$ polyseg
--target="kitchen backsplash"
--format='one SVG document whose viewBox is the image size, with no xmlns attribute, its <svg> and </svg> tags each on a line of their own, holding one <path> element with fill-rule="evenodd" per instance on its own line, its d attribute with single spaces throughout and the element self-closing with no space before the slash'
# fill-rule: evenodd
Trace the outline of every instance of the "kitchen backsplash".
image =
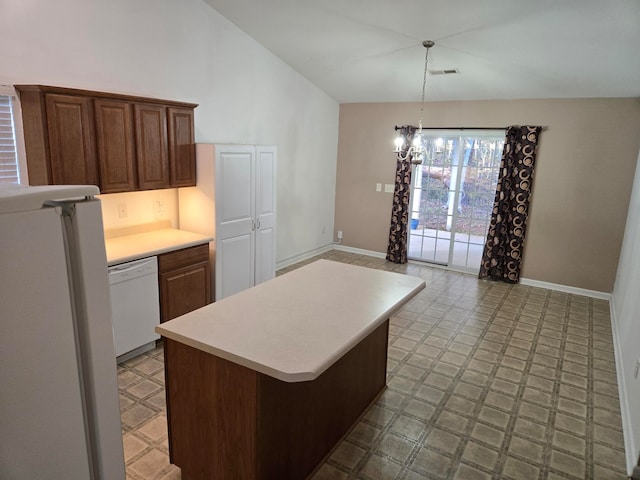
<svg viewBox="0 0 640 480">
<path fill-rule="evenodd" d="M 155 190 L 99 195 L 102 205 L 102 210 L 104 229 L 108 229 L 168 220 L 173 228 L 178 228 L 178 194 L 177 189 L 166 189 L 162 190 Z"/>
</svg>

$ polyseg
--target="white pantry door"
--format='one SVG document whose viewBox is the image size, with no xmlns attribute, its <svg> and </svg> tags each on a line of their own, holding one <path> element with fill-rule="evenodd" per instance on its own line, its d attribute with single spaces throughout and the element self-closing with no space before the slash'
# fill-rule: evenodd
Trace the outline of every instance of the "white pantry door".
<svg viewBox="0 0 640 480">
<path fill-rule="evenodd" d="M 276 146 L 257 146 L 256 151 L 256 207 L 255 212 L 256 216 L 255 277 L 255 285 L 271 279 L 275 276 L 275 222 L 276 218 L 275 195 L 276 161 L 277 151 Z"/>
<path fill-rule="evenodd" d="M 255 273 L 255 179 L 255 148 L 251 146 L 241 146 L 216 146 L 215 174 L 216 202 L 216 265 L 215 298 L 218 300 L 251 287 L 254 283 Z"/>
</svg>

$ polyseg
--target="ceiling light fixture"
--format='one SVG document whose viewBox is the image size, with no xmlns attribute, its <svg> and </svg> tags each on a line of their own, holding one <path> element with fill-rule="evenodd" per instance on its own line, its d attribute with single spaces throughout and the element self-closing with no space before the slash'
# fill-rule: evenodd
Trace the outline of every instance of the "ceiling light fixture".
<svg viewBox="0 0 640 480">
<path fill-rule="evenodd" d="M 418 130 L 416 132 L 415 127 L 405 126 L 395 128 L 399 133 L 395 140 L 395 152 L 398 158 L 403 161 L 408 159 L 415 164 L 421 164 L 425 154 L 425 150 L 422 135 L 422 122 L 424 109 L 426 86 L 426 82 L 428 70 L 429 49 L 434 46 L 434 42 L 430 40 L 426 40 L 421 43 L 426 48 L 425 56 L 422 91 L 422 100 L 420 113 Z"/>
</svg>

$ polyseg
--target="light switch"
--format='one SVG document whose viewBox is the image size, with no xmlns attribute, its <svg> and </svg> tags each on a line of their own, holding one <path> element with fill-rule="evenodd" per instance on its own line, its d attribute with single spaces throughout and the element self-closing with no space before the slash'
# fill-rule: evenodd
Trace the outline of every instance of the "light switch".
<svg viewBox="0 0 640 480">
<path fill-rule="evenodd" d="M 393 184 L 385 184 L 385 190 L 384 188 L 385 193 L 393 193 L 394 191 L 395 185 Z"/>
<path fill-rule="evenodd" d="M 382 184 L 380 183 L 376 183 L 376 192 L 381 192 L 382 190 Z"/>
</svg>

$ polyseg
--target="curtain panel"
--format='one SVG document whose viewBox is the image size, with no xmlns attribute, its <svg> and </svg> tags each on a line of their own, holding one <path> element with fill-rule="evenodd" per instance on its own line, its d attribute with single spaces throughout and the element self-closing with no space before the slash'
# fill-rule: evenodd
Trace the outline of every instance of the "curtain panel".
<svg viewBox="0 0 640 480">
<path fill-rule="evenodd" d="M 398 159 L 397 164 L 394 193 L 389 238 L 386 260 L 400 264 L 407 263 L 408 221 L 411 177 L 411 163 L 409 159 L 403 161 Z"/>
<path fill-rule="evenodd" d="M 488 278 L 516 284 L 519 280 L 531 193 L 538 140 L 542 127 L 538 126 L 512 126 L 507 128 L 492 215 L 480 268 L 479 278 Z"/>
<path fill-rule="evenodd" d="M 410 147 L 415 131 L 415 127 L 401 127 L 401 133 L 406 140 L 401 152 L 397 156 L 397 160 L 394 193 L 388 246 L 386 260 L 399 264 L 407 263 L 408 227 L 410 193 L 412 166 L 412 155 L 407 155 L 407 152 Z M 405 160 L 401 160 L 401 156 L 406 156 Z"/>
</svg>

